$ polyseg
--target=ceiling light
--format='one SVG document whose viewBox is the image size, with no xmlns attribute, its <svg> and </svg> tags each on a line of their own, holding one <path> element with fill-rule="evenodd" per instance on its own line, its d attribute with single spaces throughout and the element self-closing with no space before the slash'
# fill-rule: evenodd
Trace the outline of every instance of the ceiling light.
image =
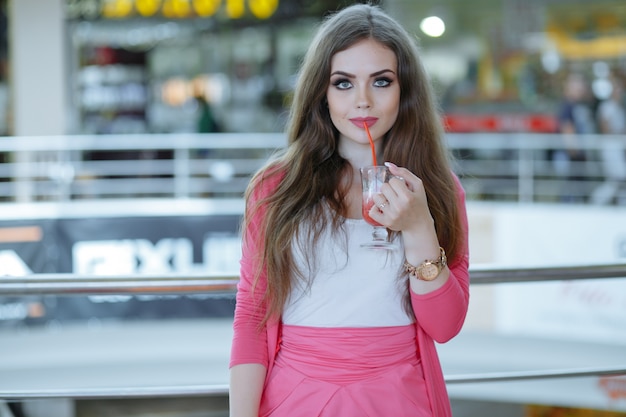
<svg viewBox="0 0 626 417">
<path fill-rule="evenodd" d="M 440 18 L 436 16 L 429 16 L 422 20 L 420 24 L 420 28 L 427 36 L 434 37 L 440 37 L 445 31 L 445 25 L 444 21 Z"/>
</svg>

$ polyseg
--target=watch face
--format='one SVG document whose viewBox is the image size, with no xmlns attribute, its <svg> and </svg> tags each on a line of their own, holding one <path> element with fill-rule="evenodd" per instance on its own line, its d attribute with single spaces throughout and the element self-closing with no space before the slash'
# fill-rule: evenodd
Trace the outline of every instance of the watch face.
<svg viewBox="0 0 626 417">
<path fill-rule="evenodd" d="M 420 267 L 419 272 L 421 279 L 428 281 L 435 279 L 439 274 L 439 268 L 433 263 L 425 263 Z"/>
</svg>

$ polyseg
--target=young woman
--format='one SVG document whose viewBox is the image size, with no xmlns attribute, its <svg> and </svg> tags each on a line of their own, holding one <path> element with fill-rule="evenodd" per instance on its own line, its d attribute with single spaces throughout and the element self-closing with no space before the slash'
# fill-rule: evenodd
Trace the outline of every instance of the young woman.
<svg viewBox="0 0 626 417">
<path fill-rule="evenodd" d="M 305 57 L 296 86 L 288 127 L 288 147 L 252 178 L 246 197 L 240 284 L 238 289 L 231 358 L 230 411 L 232 417 L 362 416 L 437 417 L 451 416 L 449 401 L 434 342 L 446 342 L 460 331 L 467 312 L 469 293 L 467 222 L 463 189 L 451 169 L 448 153 L 442 143 L 443 130 L 431 88 L 411 36 L 377 6 L 354 5 L 335 13 L 322 24 Z M 384 161 L 394 176 L 382 189 L 368 215 L 388 229 L 396 250 L 384 251 L 361 248 L 361 244 L 369 239 L 372 227 L 361 218 L 362 192 L 359 168 L 372 164 L 372 154 L 365 124 L 370 130 L 378 161 Z"/>
</svg>

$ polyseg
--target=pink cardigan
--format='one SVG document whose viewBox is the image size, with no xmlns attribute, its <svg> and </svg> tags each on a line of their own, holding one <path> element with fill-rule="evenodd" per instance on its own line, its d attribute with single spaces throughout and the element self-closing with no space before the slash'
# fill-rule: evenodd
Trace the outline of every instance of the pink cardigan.
<svg viewBox="0 0 626 417">
<path fill-rule="evenodd" d="M 459 256 L 449 264 L 451 276 L 444 286 L 430 293 L 422 295 L 411 293 L 412 306 L 416 316 L 417 342 L 425 377 L 430 402 L 434 417 L 451 417 L 451 409 L 443 374 L 434 342 L 444 343 L 456 336 L 461 329 L 467 312 L 469 299 L 469 277 L 468 224 L 465 205 L 465 193 L 459 181 L 455 176 L 461 220 L 465 233 L 464 244 Z M 230 367 L 240 364 L 257 363 L 266 366 L 269 377 L 274 359 L 280 347 L 280 320 L 272 320 L 260 330 L 259 325 L 266 311 L 259 305 L 267 284 L 262 275 L 254 288 L 254 259 L 259 256 L 262 233 L 260 229 L 260 220 L 264 214 L 264 210 L 258 210 L 243 238 L 240 278 L 236 300 L 237 304 L 233 325 L 234 333 L 231 350 Z M 252 202 L 271 194 L 281 179 L 278 175 L 262 182 L 255 192 Z"/>
</svg>

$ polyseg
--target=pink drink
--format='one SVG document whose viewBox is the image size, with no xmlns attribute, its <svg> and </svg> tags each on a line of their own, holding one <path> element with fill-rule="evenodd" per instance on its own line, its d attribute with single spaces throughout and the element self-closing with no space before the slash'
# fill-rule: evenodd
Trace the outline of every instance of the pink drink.
<svg viewBox="0 0 626 417">
<path fill-rule="evenodd" d="M 384 183 L 388 181 L 390 174 L 386 166 L 369 166 L 365 167 L 361 167 L 360 170 L 363 194 L 362 197 L 362 216 L 365 221 L 372 226 L 372 240 L 368 242 L 364 242 L 359 246 L 370 249 L 393 250 L 397 247 L 392 243 L 387 241 L 388 237 L 387 229 L 381 224 L 370 217 L 369 213 L 375 204 L 374 197 L 377 195 L 381 196 L 380 200 L 385 201 L 381 193 L 381 189 Z"/>
<path fill-rule="evenodd" d="M 376 204 L 373 199 L 373 195 L 367 193 L 363 193 L 362 216 L 365 221 L 369 224 L 375 226 L 383 226 L 374 220 L 369 216 L 369 212 L 371 208 Z"/>
</svg>

